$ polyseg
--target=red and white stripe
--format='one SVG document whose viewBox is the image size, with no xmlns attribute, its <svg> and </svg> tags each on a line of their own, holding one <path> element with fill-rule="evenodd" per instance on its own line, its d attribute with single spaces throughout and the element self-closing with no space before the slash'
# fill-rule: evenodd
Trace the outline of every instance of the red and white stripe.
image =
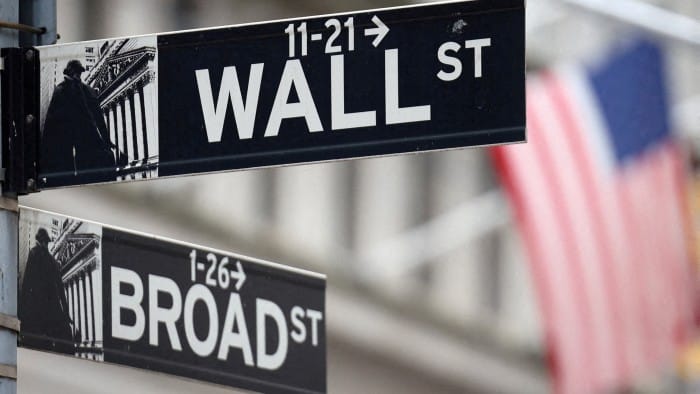
<svg viewBox="0 0 700 394">
<path fill-rule="evenodd" d="M 629 385 L 642 375 L 652 373 L 672 360 L 691 322 L 692 283 L 684 218 L 683 166 L 678 148 L 670 140 L 653 147 L 639 157 L 621 165 L 616 163 L 603 119 L 596 109 L 596 102 L 582 74 L 577 69 L 561 69 L 529 79 L 527 99 L 528 144 L 494 148 L 494 156 L 514 206 L 528 252 L 532 272 L 543 315 L 543 323 L 555 391 L 561 393 L 602 392 Z"/>
</svg>

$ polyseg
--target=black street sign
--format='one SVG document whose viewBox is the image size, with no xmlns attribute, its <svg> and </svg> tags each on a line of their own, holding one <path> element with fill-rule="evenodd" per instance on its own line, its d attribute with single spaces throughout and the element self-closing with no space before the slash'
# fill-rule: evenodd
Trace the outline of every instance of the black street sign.
<svg viewBox="0 0 700 394">
<path fill-rule="evenodd" d="M 120 364 L 263 392 L 326 392 L 325 278 L 321 275 L 229 253 L 124 230 L 47 212 L 23 208 L 20 212 L 19 314 L 21 329 L 18 342 L 23 347 L 65 354 L 90 360 Z"/>
<path fill-rule="evenodd" d="M 41 75 L 39 188 L 43 188 L 282 165 L 525 141 L 525 0 L 478 0 L 411 6 L 190 31 L 39 47 Z"/>
</svg>

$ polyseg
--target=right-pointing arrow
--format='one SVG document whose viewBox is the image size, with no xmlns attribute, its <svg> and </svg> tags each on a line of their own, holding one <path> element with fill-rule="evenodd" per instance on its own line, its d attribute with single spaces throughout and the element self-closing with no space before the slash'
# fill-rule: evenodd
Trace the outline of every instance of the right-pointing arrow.
<svg viewBox="0 0 700 394">
<path fill-rule="evenodd" d="M 246 279 L 246 275 L 240 262 L 241 261 L 236 261 L 236 265 L 237 269 L 236 271 L 231 271 L 230 274 L 231 278 L 236 280 L 236 282 L 235 287 L 238 292 L 243 285 Z"/>
<path fill-rule="evenodd" d="M 365 36 L 369 36 L 376 35 L 376 36 L 372 43 L 373 46 L 376 47 L 380 44 L 383 39 L 388 33 L 390 29 L 382 22 L 380 18 L 375 15 L 371 19 L 375 26 L 377 27 L 365 29 Z"/>
</svg>

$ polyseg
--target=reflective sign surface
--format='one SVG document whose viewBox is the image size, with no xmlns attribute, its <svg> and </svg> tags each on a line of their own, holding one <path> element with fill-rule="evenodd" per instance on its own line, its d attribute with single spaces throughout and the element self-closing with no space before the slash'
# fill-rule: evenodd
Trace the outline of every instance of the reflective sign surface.
<svg viewBox="0 0 700 394">
<path fill-rule="evenodd" d="M 479 0 L 405 7 L 173 33 L 41 47 L 42 93 L 40 183 L 41 188 L 313 162 L 525 141 L 524 0 Z"/>
<path fill-rule="evenodd" d="M 22 322 L 19 343 L 22 347 L 59 353 L 95 361 L 115 363 L 264 392 L 326 392 L 325 278 L 321 275 L 229 253 L 122 230 L 78 219 L 36 210 L 22 209 L 20 215 L 20 245 L 19 316 Z"/>
</svg>

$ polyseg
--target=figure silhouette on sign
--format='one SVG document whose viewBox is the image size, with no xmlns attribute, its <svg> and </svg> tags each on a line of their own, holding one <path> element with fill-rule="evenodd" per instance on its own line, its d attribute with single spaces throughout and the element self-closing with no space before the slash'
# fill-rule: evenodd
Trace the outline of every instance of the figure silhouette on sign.
<svg viewBox="0 0 700 394">
<path fill-rule="evenodd" d="M 111 150 L 117 147 L 110 142 L 108 129 L 95 90 L 81 81 L 81 76 L 85 69 L 79 60 L 70 60 L 63 72 L 64 80 L 55 88 L 47 111 L 41 143 L 41 172 L 60 177 L 79 177 L 82 182 L 91 183 L 112 181 L 116 179 L 115 153 Z"/>
<path fill-rule="evenodd" d="M 49 251 L 48 246 L 51 239 L 46 229 L 40 227 L 35 236 L 36 244 L 29 252 L 20 297 L 19 317 L 21 322 L 21 331 L 23 335 L 28 334 L 32 336 L 46 336 L 57 342 L 54 350 L 64 353 L 73 354 L 75 348 L 73 334 L 71 327 L 72 321 L 68 312 L 68 304 L 64 290 L 58 262 Z"/>
</svg>

